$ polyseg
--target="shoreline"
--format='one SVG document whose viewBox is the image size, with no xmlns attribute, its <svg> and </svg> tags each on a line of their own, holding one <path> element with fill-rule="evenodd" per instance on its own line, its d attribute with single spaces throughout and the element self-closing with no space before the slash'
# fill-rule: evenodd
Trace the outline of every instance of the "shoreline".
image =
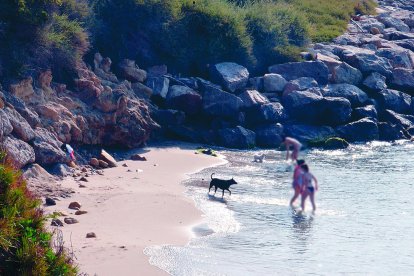
<svg viewBox="0 0 414 276">
<path fill-rule="evenodd" d="M 79 223 L 58 227 L 63 233 L 65 247 L 74 252 L 75 260 L 81 272 L 91 275 L 138 275 L 168 275 L 165 271 L 149 263 L 150 256 L 145 255 L 143 251 L 148 246 L 165 244 L 186 245 L 194 235 L 192 228 L 202 222 L 202 212 L 196 206 L 194 201 L 185 194 L 186 187 L 183 183 L 189 176 L 206 168 L 220 165 L 226 162 L 222 157 L 215 157 L 202 154 L 195 154 L 196 145 L 178 142 L 157 147 L 153 146 L 132 151 L 146 157 L 148 161 L 135 161 L 127 160 L 118 162 L 118 167 L 104 170 L 104 175 L 92 175 L 88 177 L 88 182 L 82 182 L 86 187 L 80 189 L 78 181 L 71 177 L 66 178 L 60 182 L 63 186 L 75 190 L 70 198 L 60 198 L 56 201 L 57 205 L 44 207 L 45 213 L 62 212 L 70 217 L 77 219 Z M 68 209 L 69 204 L 76 201 L 82 205 L 80 209 L 89 212 L 82 215 L 75 215 L 75 210 Z M 94 232 L 97 238 L 85 238 L 88 232 Z M 58 217 L 63 221 L 64 217 Z M 122 165 L 127 164 L 128 168 Z M 53 226 L 48 227 L 53 230 Z"/>
</svg>

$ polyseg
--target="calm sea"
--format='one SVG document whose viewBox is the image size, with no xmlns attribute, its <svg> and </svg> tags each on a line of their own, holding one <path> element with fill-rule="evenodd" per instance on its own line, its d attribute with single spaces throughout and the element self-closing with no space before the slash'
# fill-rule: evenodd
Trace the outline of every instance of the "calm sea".
<svg viewBox="0 0 414 276">
<path fill-rule="evenodd" d="M 196 236 L 186 247 L 168 246 L 156 246 L 145 249 L 145 253 L 151 256 L 150 262 L 173 275 L 414 275 L 414 144 L 409 142 L 393 143 L 374 142 L 364 145 L 355 145 L 346 150 L 325 151 L 315 149 L 301 153 L 301 158 L 305 158 L 312 172 L 319 179 L 320 189 L 316 196 L 317 211 L 312 215 L 309 201 L 305 214 L 299 214 L 288 205 L 292 195 L 291 182 L 292 172 L 284 160 L 284 153 L 276 151 L 222 151 L 229 161 L 226 165 L 205 170 L 192 176 L 188 183 L 188 195 L 194 199 L 198 208 L 204 212 L 206 224 L 194 228 Z M 232 196 L 226 192 L 223 200 L 218 190 L 215 197 L 207 194 L 210 176 L 213 171 L 218 178 L 233 178 L 240 184 L 232 186 Z M 253 155 L 264 152 L 268 155 L 263 163 L 252 163 Z"/>
</svg>

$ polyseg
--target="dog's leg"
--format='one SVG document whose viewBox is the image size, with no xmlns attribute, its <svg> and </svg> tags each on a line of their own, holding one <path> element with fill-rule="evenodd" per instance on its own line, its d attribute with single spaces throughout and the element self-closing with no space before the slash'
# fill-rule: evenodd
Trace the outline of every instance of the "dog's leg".
<svg viewBox="0 0 414 276">
<path fill-rule="evenodd" d="M 217 188 L 219 187 L 215 186 L 215 190 L 214 194 L 216 194 Z"/>
<path fill-rule="evenodd" d="M 208 193 L 210 193 L 210 191 L 213 185 L 210 184 L 209 190 Z"/>
<path fill-rule="evenodd" d="M 222 199 L 224 196 L 224 192 L 225 190 L 223 188 L 222 193 Z"/>
<path fill-rule="evenodd" d="M 228 189 L 226 190 L 228 190 L 230 195 L 231 195 L 231 191 Z"/>
</svg>

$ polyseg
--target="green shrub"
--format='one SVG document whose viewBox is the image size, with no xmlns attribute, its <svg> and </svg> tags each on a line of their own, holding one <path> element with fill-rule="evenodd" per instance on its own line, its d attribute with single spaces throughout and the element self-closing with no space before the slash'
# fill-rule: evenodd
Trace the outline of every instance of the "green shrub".
<svg viewBox="0 0 414 276">
<path fill-rule="evenodd" d="M 40 201 L 33 197 L 27 189 L 25 183 L 21 178 L 20 173 L 11 168 L 9 165 L 3 163 L 0 167 L 0 181 L 2 189 L 0 191 L 0 274 L 5 275 L 76 275 L 76 269 L 64 251 L 55 253 L 50 245 L 52 235 L 44 229 L 45 218 L 41 210 L 39 209 Z"/>
</svg>

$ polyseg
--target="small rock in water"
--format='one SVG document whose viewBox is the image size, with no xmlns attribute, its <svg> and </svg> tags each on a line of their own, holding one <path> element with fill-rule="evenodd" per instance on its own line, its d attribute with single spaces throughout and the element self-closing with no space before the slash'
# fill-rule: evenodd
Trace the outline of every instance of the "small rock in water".
<svg viewBox="0 0 414 276">
<path fill-rule="evenodd" d="M 46 205 L 50 206 L 55 205 L 56 205 L 56 201 L 53 199 L 49 197 L 46 197 L 46 201 L 45 199 Z"/>
<path fill-rule="evenodd" d="M 87 211 L 83 211 L 79 210 L 75 212 L 75 215 L 82 215 L 87 213 Z"/>
<path fill-rule="evenodd" d="M 52 219 L 51 224 L 53 226 L 59 226 L 63 227 L 64 226 L 62 221 L 58 219 L 54 218 L 56 219 Z"/>
<path fill-rule="evenodd" d="M 70 209 L 79 210 L 81 208 L 81 204 L 77 202 L 71 202 L 68 207 Z"/>
<path fill-rule="evenodd" d="M 86 234 L 86 238 L 96 238 L 96 234 L 93 232 L 88 233 Z"/>
<path fill-rule="evenodd" d="M 67 218 L 64 218 L 64 222 L 67 224 L 74 224 L 79 222 L 79 221 L 73 218 L 69 218 L 71 217 Z"/>
</svg>

